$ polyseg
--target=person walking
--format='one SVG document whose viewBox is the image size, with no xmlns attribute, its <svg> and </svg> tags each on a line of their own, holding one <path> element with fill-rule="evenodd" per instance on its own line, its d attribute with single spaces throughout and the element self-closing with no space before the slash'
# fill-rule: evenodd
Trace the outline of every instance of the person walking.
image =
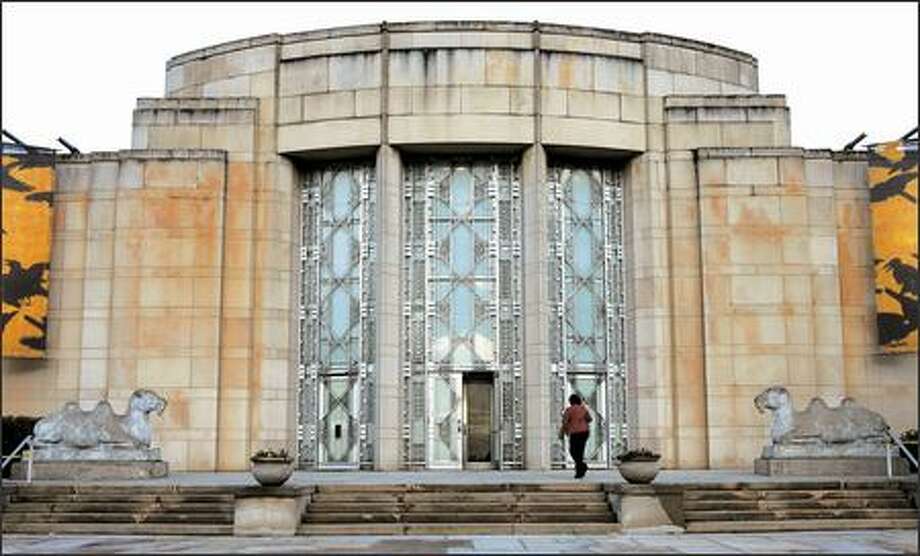
<svg viewBox="0 0 920 556">
<path fill-rule="evenodd" d="M 593 420 L 586 405 L 578 394 L 573 393 L 569 398 L 570 405 L 564 412 L 559 435 L 561 440 L 565 434 L 569 436 L 569 451 L 575 463 L 575 478 L 579 479 L 584 477 L 588 467 L 584 462 L 584 450 L 590 431 L 589 425 Z"/>
</svg>

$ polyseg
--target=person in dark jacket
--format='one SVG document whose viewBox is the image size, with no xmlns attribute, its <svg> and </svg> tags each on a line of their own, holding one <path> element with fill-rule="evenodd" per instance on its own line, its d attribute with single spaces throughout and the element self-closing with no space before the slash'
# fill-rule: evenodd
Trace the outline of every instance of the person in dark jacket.
<svg viewBox="0 0 920 556">
<path fill-rule="evenodd" d="M 584 462 L 584 451 L 590 430 L 589 426 L 593 419 L 586 405 L 582 401 L 579 395 L 573 393 L 569 398 L 570 406 L 564 411 L 560 433 L 560 439 L 565 435 L 569 435 L 569 449 L 576 466 L 575 478 L 579 479 L 584 477 L 588 467 Z"/>
</svg>

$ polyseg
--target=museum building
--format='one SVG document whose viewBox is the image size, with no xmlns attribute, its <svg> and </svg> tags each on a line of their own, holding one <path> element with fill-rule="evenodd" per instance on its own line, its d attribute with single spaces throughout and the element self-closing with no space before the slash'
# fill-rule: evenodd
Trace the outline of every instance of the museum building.
<svg viewBox="0 0 920 556">
<path fill-rule="evenodd" d="M 258 448 L 287 447 L 305 469 L 550 469 L 569 465 L 558 423 L 570 392 L 580 393 L 595 415 L 587 451 L 592 467 L 608 468 L 626 447 L 652 447 L 670 468 L 749 468 L 769 436 L 769 419 L 755 412 L 753 398 L 772 384 L 786 385 L 797 408 L 816 395 L 833 404 L 846 395 L 883 414 L 895 430 L 917 425 L 917 351 L 884 352 L 877 339 L 875 273 L 866 152 L 799 149 L 790 145 L 790 112 L 782 95 L 759 93 L 757 59 L 736 50 L 678 37 L 538 23 L 444 21 L 378 24 L 253 37 L 181 54 L 166 62 L 165 98 L 138 98 L 129 151 L 61 154 L 56 157 L 45 353 L 39 358 L 3 358 L 3 414 L 43 415 L 74 399 L 88 409 L 105 398 L 120 412 L 135 388 L 151 388 L 168 399 L 169 407 L 155 422 L 156 442 L 174 470 L 241 470 Z"/>
</svg>

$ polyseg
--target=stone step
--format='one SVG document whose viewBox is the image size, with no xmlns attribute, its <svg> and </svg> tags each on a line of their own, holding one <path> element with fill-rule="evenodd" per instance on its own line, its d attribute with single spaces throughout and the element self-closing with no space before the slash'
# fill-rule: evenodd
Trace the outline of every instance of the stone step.
<svg viewBox="0 0 920 556">
<path fill-rule="evenodd" d="M 601 512 L 587 512 L 559 514 L 538 513 L 534 514 L 507 512 L 469 512 L 457 513 L 453 512 L 437 513 L 316 513 L 310 512 L 305 514 L 302 521 L 307 523 L 492 523 L 539 522 L 559 523 L 578 522 L 611 522 L 615 520 L 609 511 Z"/>
<path fill-rule="evenodd" d="M 484 492 L 482 493 L 453 494 L 433 493 L 407 493 L 402 499 L 407 502 L 456 502 L 460 503 L 480 501 L 512 501 L 530 503 L 551 503 L 576 501 L 581 502 L 590 502 L 607 501 L 607 493 L 599 492 L 590 492 L 567 494 L 539 492 L 504 493 L 503 492 L 495 493 Z"/>
<path fill-rule="evenodd" d="M 345 502 L 357 504 L 370 503 L 398 503 L 402 497 L 401 493 L 356 494 L 337 494 L 326 492 L 318 492 L 311 495 L 311 499 L 312 503 L 329 502 Z"/>
<path fill-rule="evenodd" d="M 32 534 L 39 535 L 58 534 L 115 535 L 233 535 L 233 524 L 197 524 L 155 523 L 11 523 L 4 521 L 2 525 L 3 534 Z"/>
<path fill-rule="evenodd" d="M 154 510 L 160 512 L 228 512 L 232 514 L 233 510 L 233 503 L 198 503 L 148 502 L 142 503 L 120 502 L 20 502 L 10 506 L 8 512 L 73 512 L 114 513 L 123 512 L 134 513 Z"/>
<path fill-rule="evenodd" d="M 191 495 L 185 494 L 126 494 L 108 493 L 78 494 L 48 494 L 25 492 L 11 495 L 10 499 L 11 505 L 21 502 L 63 503 L 68 502 L 97 503 L 115 503 L 119 502 L 136 503 L 164 502 L 177 503 L 194 503 L 233 504 L 234 495 L 200 494 Z"/>
<path fill-rule="evenodd" d="M 798 500 L 821 499 L 860 498 L 900 498 L 904 496 L 903 491 L 892 489 L 829 490 L 789 490 L 766 491 L 762 490 L 685 490 L 683 496 L 685 501 L 696 500 L 705 501 L 732 500 Z"/>
<path fill-rule="evenodd" d="M 576 501 L 586 503 L 606 501 L 607 495 L 602 492 L 560 493 L 537 492 L 531 493 L 516 493 L 501 491 L 497 492 L 468 492 L 462 493 L 422 492 L 359 494 L 350 493 L 342 494 L 336 494 L 328 492 L 319 492 L 312 495 L 312 503 L 341 502 L 356 503 L 456 503 L 460 504 L 497 502 L 510 503 L 520 502 L 529 503 L 562 503 Z"/>
<path fill-rule="evenodd" d="M 690 522 L 686 523 L 686 533 L 725 533 L 771 531 L 796 531 L 839 530 L 868 529 L 915 529 L 918 524 L 917 518 L 911 519 L 812 519 L 772 521 L 712 521 Z"/>
<path fill-rule="evenodd" d="M 456 524 L 434 523 L 384 523 L 382 524 L 302 524 L 298 529 L 299 535 L 509 535 L 513 534 L 536 535 L 555 535 L 559 534 L 584 535 L 602 535 L 620 532 L 623 528 L 617 523 L 460 523 Z"/>
<path fill-rule="evenodd" d="M 905 484 L 911 484 L 916 485 L 916 479 L 905 478 L 897 479 L 889 479 L 882 477 L 844 477 L 839 479 L 825 480 L 806 480 L 784 481 L 772 480 L 737 482 L 718 482 L 695 484 L 691 487 L 693 491 L 747 491 L 751 490 L 764 491 L 795 490 L 817 490 L 892 489 L 899 489 Z"/>
<path fill-rule="evenodd" d="M 301 523 L 339 523 L 343 524 L 372 523 L 401 523 L 401 514 L 397 512 L 348 512 L 318 513 L 308 512 L 302 515 Z"/>
<path fill-rule="evenodd" d="M 2 492 L 8 494 L 14 494 L 26 492 L 49 494 L 175 494 L 212 494 L 232 495 L 238 488 L 234 486 L 212 486 L 168 485 L 159 486 L 145 485 L 123 485 L 80 483 L 56 484 L 48 485 L 36 483 L 12 485 L 4 484 Z"/>
<path fill-rule="evenodd" d="M 315 494 L 333 493 L 336 494 L 367 494 L 371 495 L 378 494 L 385 494 L 402 493 L 406 492 L 408 485 L 394 484 L 364 485 L 346 484 L 321 484 L 315 486 Z"/>
<path fill-rule="evenodd" d="M 190 513 L 166 512 L 110 513 L 66 512 L 49 513 L 31 512 L 6 512 L 2 518 L 5 523 L 129 523 L 193 523 L 216 524 L 233 524 L 233 510 L 229 512 L 219 513 L 206 513 L 202 512 Z"/>
<path fill-rule="evenodd" d="M 775 510 L 805 508 L 833 508 L 840 509 L 855 508 L 872 508 L 889 509 L 910 508 L 910 503 L 905 497 L 899 498 L 868 498 L 864 499 L 856 498 L 823 499 L 811 500 L 742 500 L 708 501 L 686 500 L 683 505 L 684 511 L 697 510 L 733 510 L 737 511 L 756 510 Z"/>
<path fill-rule="evenodd" d="M 684 517 L 687 522 L 698 521 L 765 521 L 778 520 L 821 519 L 905 519 L 918 517 L 917 511 L 912 509 L 789 509 L 769 511 L 739 511 L 735 510 L 721 511 L 684 511 Z"/>
<path fill-rule="evenodd" d="M 468 503 L 446 502 L 439 503 L 435 502 L 408 503 L 396 502 L 381 502 L 367 503 L 328 501 L 322 502 L 312 502 L 308 507 L 308 511 L 317 513 L 334 512 L 377 512 L 458 512 L 469 511 L 476 512 L 517 511 L 535 513 L 562 513 L 586 511 L 607 511 L 608 505 L 606 501 L 567 503 L 525 502 L 480 502 Z"/>
<path fill-rule="evenodd" d="M 316 493 L 371 493 L 478 493 L 517 492 L 563 493 L 572 492 L 604 492 L 603 485 L 598 483 L 572 483 L 507 483 L 490 485 L 476 484 L 414 484 L 392 485 L 357 485 L 351 484 L 317 485 Z"/>
</svg>

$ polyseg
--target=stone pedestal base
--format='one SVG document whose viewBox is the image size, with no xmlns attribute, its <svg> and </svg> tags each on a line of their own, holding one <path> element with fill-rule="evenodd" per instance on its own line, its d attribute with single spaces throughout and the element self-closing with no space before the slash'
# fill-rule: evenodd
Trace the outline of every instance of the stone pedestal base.
<svg viewBox="0 0 920 556">
<path fill-rule="evenodd" d="M 629 529 L 683 526 L 683 521 L 681 508 L 682 500 L 682 495 L 680 491 L 672 492 L 663 492 L 650 485 L 615 485 L 614 489 L 608 492 L 608 501 L 624 530 Z"/>
<path fill-rule="evenodd" d="M 77 480 L 136 479 L 160 478 L 168 476 L 168 462 L 162 461 L 34 461 L 32 465 L 32 480 Z M 11 478 L 15 480 L 25 480 L 27 462 L 19 461 L 12 464 Z"/>
<path fill-rule="evenodd" d="M 250 487 L 236 494 L 235 501 L 233 534 L 237 536 L 295 536 L 301 521 L 309 493 L 300 488 L 270 487 Z"/>
<path fill-rule="evenodd" d="M 754 460 L 754 469 L 756 474 L 765 475 L 820 476 L 887 476 L 887 463 L 885 457 L 848 457 L 844 458 L 759 458 Z M 892 475 L 905 475 L 909 474 L 907 462 L 899 457 L 892 457 Z"/>
<path fill-rule="evenodd" d="M 157 461 L 161 460 L 160 448 L 145 448 L 122 444 L 103 444 L 92 448 L 77 448 L 55 445 L 36 445 L 33 453 L 34 461 L 62 462 L 67 461 L 99 461 L 104 462 L 113 461 L 132 462 Z"/>
</svg>

